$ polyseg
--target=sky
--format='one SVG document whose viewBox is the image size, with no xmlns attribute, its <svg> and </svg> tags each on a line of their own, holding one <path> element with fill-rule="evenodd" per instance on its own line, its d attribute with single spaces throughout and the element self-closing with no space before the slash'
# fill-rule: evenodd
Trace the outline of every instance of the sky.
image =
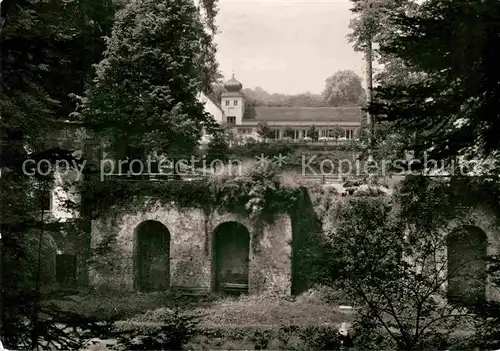
<svg viewBox="0 0 500 351">
<path fill-rule="evenodd" d="M 303 1 L 291 0 L 219 0 L 219 12 L 216 19 L 219 31 L 216 37 L 218 48 L 217 58 L 220 68 L 226 79 L 230 78 L 234 69 L 235 76 L 246 88 L 260 87 L 270 93 L 296 94 L 305 92 L 320 93 L 325 85 L 325 79 L 340 69 L 349 69 L 354 71 L 365 80 L 363 53 L 355 52 L 345 36 L 350 32 L 349 21 L 353 16 L 349 10 L 351 6 L 348 0 Z"/>
</svg>

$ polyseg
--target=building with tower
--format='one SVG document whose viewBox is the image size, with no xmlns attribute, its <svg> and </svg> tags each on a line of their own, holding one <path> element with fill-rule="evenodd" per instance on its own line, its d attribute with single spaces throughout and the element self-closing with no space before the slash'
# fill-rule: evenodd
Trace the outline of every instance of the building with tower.
<svg viewBox="0 0 500 351">
<path fill-rule="evenodd" d="M 221 94 L 220 101 L 214 101 L 203 94 L 201 99 L 205 104 L 206 110 L 212 114 L 218 123 L 234 126 L 236 133 L 243 136 L 254 134 L 259 123 L 265 122 L 271 130 L 270 139 L 280 139 L 289 138 L 295 140 L 303 140 L 308 138 L 308 131 L 314 126 L 318 133 L 319 139 L 325 141 L 336 138 L 341 128 L 342 133 L 339 139 L 347 140 L 356 138 L 365 117 L 361 107 L 255 107 L 255 116 L 251 118 L 245 118 L 245 95 L 241 92 L 243 85 L 235 78 L 233 73 L 233 77 L 224 83 L 225 91 Z"/>
<path fill-rule="evenodd" d="M 221 107 L 224 112 L 225 116 L 225 122 L 229 125 L 243 125 L 243 117 L 245 109 L 245 100 L 243 95 L 241 92 L 242 84 L 234 78 L 234 73 L 232 78 L 226 82 L 225 81 L 224 87 L 226 91 L 222 93 L 221 98 Z"/>
</svg>

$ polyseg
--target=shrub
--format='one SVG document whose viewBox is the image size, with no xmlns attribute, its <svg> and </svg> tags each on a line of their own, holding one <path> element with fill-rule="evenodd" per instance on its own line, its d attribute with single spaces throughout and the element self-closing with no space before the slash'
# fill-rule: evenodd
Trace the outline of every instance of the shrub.
<svg viewBox="0 0 500 351">
<path fill-rule="evenodd" d="M 193 336 L 198 333 L 198 325 L 202 316 L 185 314 L 178 309 L 170 310 L 164 309 L 160 309 L 155 311 L 150 311 L 150 314 L 156 314 L 153 319 L 160 320 L 160 323 L 151 324 L 136 322 L 132 320 L 120 324 L 116 333 L 118 341 L 114 349 L 139 350 L 181 350 Z"/>
<path fill-rule="evenodd" d="M 297 302 L 303 302 L 323 304 L 326 303 L 334 305 L 351 305 L 352 301 L 347 294 L 339 289 L 334 289 L 327 286 L 319 285 L 310 289 L 306 292 L 297 297 Z"/>
<path fill-rule="evenodd" d="M 336 350 L 340 349 L 341 343 L 339 337 L 338 331 L 335 329 L 322 326 L 309 326 L 302 331 L 302 339 L 314 350 Z"/>
<path fill-rule="evenodd" d="M 292 325 L 276 327 L 255 326 L 249 327 L 222 327 L 206 329 L 202 330 L 203 335 L 212 340 L 218 340 L 218 346 L 223 345 L 228 346 L 223 341 L 230 341 L 232 345 L 251 343 L 253 347 L 249 347 L 258 350 L 299 350 L 303 351 L 310 350 L 339 350 L 341 344 L 338 332 L 336 327 L 329 325 L 312 326 L 304 327 Z M 211 346 L 216 346 L 212 341 Z M 222 349 L 228 349 L 227 347 Z"/>
<path fill-rule="evenodd" d="M 253 158 L 262 154 L 268 157 L 278 156 L 279 154 L 286 155 L 292 154 L 293 150 L 292 146 L 288 145 L 279 144 L 271 143 L 272 144 L 264 143 L 257 143 L 253 144 L 249 144 L 242 146 L 238 146 L 230 149 L 229 151 L 232 157 L 238 158 L 239 157 L 244 157 Z"/>
</svg>

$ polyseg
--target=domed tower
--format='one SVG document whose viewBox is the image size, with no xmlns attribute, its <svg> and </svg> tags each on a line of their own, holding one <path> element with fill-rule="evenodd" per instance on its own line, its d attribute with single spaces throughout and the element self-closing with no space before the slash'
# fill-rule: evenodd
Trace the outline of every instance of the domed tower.
<svg viewBox="0 0 500 351">
<path fill-rule="evenodd" d="M 232 78 L 224 83 L 225 92 L 221 94 L 221 107 L 224 112 L 226 119 L 227 124 L 232 125 L 241 125 L 244 112 L 244 98 L 241 93 L 242 85 L 238 80 L 236 80 L 233 72 Z"/>
</svg>

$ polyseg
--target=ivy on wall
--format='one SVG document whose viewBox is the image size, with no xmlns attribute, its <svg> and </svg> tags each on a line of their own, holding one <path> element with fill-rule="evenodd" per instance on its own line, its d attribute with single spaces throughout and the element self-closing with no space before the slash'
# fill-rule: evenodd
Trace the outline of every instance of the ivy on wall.
<svg viewBox="0 0 500 351">
<path fill-rule="evenodd" d="M 204 181 L 169 181 L 165 182 L 143 181 L 110 180 L 102 181 L 96 178 L 89 179 L 83 183 L 81 191 L 84 201 L 91 207 L 90 211 L 94 218 L 102 216 L 111 217 L 128 212 L 145 212 L 152 209 L 157 205 L 168 206 L 174 204 L 178 209 L 198 208 L 208 212 L 228 212 L 248 216 L 253 219 L 272 222 L 277 214 L 288 213 L 297 200 L 300 189 L 280 187 L 279 177 L 269 165 L 261 165 L 240 176 L 229 177 L 225 178 L 215 176 Z"/>
<path fill-rule="evenodd" d="M 465 217 L 478 206 L 487 206 L 496 213 L 500 213 L 500 192 L 497 185 L 474 178 L 469 177 L 439 178 L 432 178 L 419 175 L 407 176 L 400 186 L 395 199 L 400 206 L 401 214 L 406 220 L 408 224 L 416 225 L 423 230 L 431 230 L 445 226 L 452 220 Z"/>
</svg>

